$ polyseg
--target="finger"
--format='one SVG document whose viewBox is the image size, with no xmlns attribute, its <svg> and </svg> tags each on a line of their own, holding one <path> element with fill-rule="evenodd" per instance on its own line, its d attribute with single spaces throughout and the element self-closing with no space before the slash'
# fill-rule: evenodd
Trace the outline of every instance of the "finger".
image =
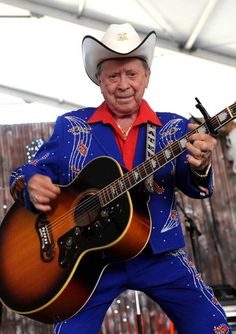
<svg viewBox="0 0 236 334">
<path fill-rule="evenodd" d="M 186 145 L 186 146 L 191 153 L 195 156 L 199 157 L 200 158 L 210 158 L 215 148 L 215 145 L 205 141 L 198 141 L 198 140 L 191 143 L 188 144 L 190 145 Z"/>
<path fill-rule="evenodd" d="M 51 201 L 56 199 L 58 195 L 50 192 L 40 192 L 38 189 L 38 192 L 29 192 L 29 196 L 31 201 L 34 205 L 37 204 L 49 204 Z"/>
<path fill-rule="evenodd" d="M 209 143 L 212 147 L 215 147 L 217 145 L 217 141 L 214 137 L 207 133 L 201 133 L 203 132 L 197 133 L 199 132 L 195 132 L 189 137 L 189 141 L 192 142 L 197 141 L 195 140 L 205 141 Z M 199 127 L 199 125 L 191 123 L 189 123 L 188 126 L 188 128 L 192 131 Z"/>
<path fill-rule="evenodd" d="M 194 123 L 189 123 L 188 126 L 189 130 L 192 130 L 190 131 L 194 130 L 199 127 L 199 125 Z"/>
<path fill-rule="evenodd" d="M 187 161 L 189 164 L 190 165 L 197 169 L 197 170 L 204 169 L 202 168 L 201 167 L 201 161 L 197 159 L 196 160 L 193 156 L 189 155 L 187 158 Z"/>
<path fill-rule="evenodd" d="M 34 205 L 38 203 L 38 196 L 36 194 L 32 194 L 31 192 L 30 197 L 31 202 L 34 204 Z"/>
<path fill-rule="evenodd" d="M 28 188 L 32 191 L 36 191 L 41 192 L 46 191 L 50 193 L 59 194 L 60 192 L 60 187 L 52 183 L 51 179 L 47 177 L 43 176 L 35 176 L 30 179 L 28 183 Z"/>
<path fill-rule="evenodd" d="M 60 187 L 52 183 L 51 179 L 49 178 L 47 179 L 46 179 L 44 183 L 40 184 L 41 188 L 42 187 L 49 192 L 56 194 L 59 194 L 60 192 Z"/>
<path fill-rule="evenodd" d="M 46 212 L 44 213 L 51 211 L 52 209 L 53 208 L 49 205 L 42 204 L 38 203 L 34 203 L 34 207 L 38 210 L 42 212 Z"/>
<path fill-rule="evenodd" d="M 201 159 L 202 153 L 202 152 L 201 148 L 197 147 L 201 145 L 197 143 L 188 143 L 187 142 L 186 147 L 190 153 L 192 155 L 196 157 L 197 159 L 197 156 L 200 160 Z"/>
<path fill-rule="evenodd" d="M 204 152 L 202 150 L 190 143 L 189 142 L 186 146 L 186 147 L 190 153 L 189 155 L 188 153 L 187 159 L 188 163 L 189 163 L 195 167 L 199 168 L 200 169 L 204 169 L 209 163 L 211 159 L 211 151 Z"/>
<path fill-rule="evenodd" d="M 212 151 L 214 149 L 217 144 L 217 140 L 209 135 L 205 134 L 194 134 L 189 137 L 189 142 L 195 145 L 203 145 L 206 147 L 202 147 L 203 150 L 207 150 L 209 147 Z"/>
<path fill-rule="evenodd" d="M 50 203 L 52 200 L 56 199 L 57 196 L 55 195 L 50 194 L 50 196 L 48 195 L 42 194 L 44 195 L 40 194 L 34 194 L 30 196 L 31 199 L 33 203 L 46 204 Z"/>
<path fill-rule="evenodd" d="M 194 167 L 196 167 L 196 169 L 201 170 L 205 169 L 209 164 L 211 160 L 211 158 L 210 156 L 203 153 L 202 153 L 200 157 L 198 156 L 194 156 L 189 154 L 187 157 L 187 162 Z"/>
<path fill-rule="evenodd" d="M 36 196 L 44 201 L 48 198 L 49 199 L 55 199 L 60 193 L 60 187 L 56 185 L 53 184 L 50 178 L 42 175 L 36 174 L 28 181 L 28 190 L 30 194 L 31 195 Z"/>
<path fill-rule="evenodd" d="M 34 207 L 40 211 L 45 212 L 50 211 L 52 208 L 50 204 L 51 201 L 50 198 L 41 196 L 36 194 L 30 194 L 30 199 L 34 206 Z"/>
</svg>

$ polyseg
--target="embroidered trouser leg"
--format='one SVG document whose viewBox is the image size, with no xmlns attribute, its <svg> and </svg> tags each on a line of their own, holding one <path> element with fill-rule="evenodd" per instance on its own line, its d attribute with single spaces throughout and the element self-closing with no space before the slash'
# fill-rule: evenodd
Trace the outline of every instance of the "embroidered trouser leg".
<svg viewBox="0 0 236 334">
<path fill-rule="evenodd" d="M 193 265 L 188 259 L 184 251 L 181 251 L 161 256 L 156 255 L 158 266 L 160 271 L 155 273 L 160 277 L 156 279 L 159 284 L 155 285 L 155 279 L 154 275 L 155 270 L 149 270 L 147 288 L 142 289 L 147 295 L 159 304 L 166 313 L 173 321 L 180 334 L 211 334 L 215 333 L 224 334 L 231 333 L 227 321 L 224 311 L 214 296 L 213 290 L 204 283 L 201 276 Z"/>
<path fill-rule="evenodd" d="M 205 285 L 200 275 L 182 250 L 176 252 L 159 255 L 154 255 L 144 252 L 132 260 L 123 263 L 110 265 L 104 273 L 92 297 L 80 312 L 70 319 L 61 323 L 55 324 L 55 334 L 96 334 L 99 332 L 102 322 L 107 310 L 115 298 L 126 289 L 130 289 L 142 291 L 159 304 L 167 314 L 173 321 L 180 334 L 227 334 L 232 333 L 228 326 L 224 311 L 215 298 L 211 288 Z"/>
</svg>

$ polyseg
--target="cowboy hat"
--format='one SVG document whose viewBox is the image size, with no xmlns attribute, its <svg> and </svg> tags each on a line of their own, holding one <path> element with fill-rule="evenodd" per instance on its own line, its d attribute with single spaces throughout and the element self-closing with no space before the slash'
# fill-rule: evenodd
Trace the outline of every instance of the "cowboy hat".
<svg viewBox="0 0 236 334">
<path fill-rule="evenodd" d="M 149 67 L 151 66 L 157 37 L 155 31 L 151 31 L 142 41 L 134 28 L 128 23 L 122 24 L 112 24 L 110 25 L 100 41 L 93 37 L 88 35 L 83 38 L 82 45 L 82 53 L 84 65 L 87 74 L 92 81 L 98 85 L 98 81 L 96 76 L 97 70 L 97 66 L 104 61 L 108 59 L 134 57 L 145 60 Z"/>
</svg>

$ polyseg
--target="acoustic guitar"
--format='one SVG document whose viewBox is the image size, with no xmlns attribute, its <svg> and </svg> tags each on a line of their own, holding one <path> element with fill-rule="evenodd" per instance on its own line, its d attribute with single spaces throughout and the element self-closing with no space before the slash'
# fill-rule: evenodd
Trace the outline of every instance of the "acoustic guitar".
<svg viewBox="0 0 236 334">
<path fill-rule="evenodd" d="M 138 255 L 142 251 L 149 240 L 152 224 L 149 214 L 148 205 L 149 197 L 141 185 L 142 181 L 186 150 L 186 144 L 193 133 L 208 133 L 210 129 L 216 131 L 236 117 L 236 102 L 178 140 L 169 144 L 166 148 L 151 157 L 129 172 L 124 173 L 118 162 L 110 157 L 99 157 L 89 162 L 82 170 L 74 181 L 67 186 L 61 187 L 61 194 L 52 204 L 52 210 L 48 214 L 31 212 L 16 203 L 10 208 L 3 221 L 0 228 L 0 297 L 3 304 L 18 314 L 46 323 L 52 323 L 64 320 L 76 314 L 86 303 L 93 293 L 106 267 L 111 263 L 130 259 Z"/>
</svg>

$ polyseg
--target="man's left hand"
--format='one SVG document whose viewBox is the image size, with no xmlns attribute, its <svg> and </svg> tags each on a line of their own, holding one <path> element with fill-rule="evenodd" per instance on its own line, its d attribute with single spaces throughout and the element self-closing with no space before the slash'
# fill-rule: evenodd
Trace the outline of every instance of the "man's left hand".
<svg viewBox="0 0 236 334">
<path fill-rule="evenodd" d="M 214 150 L 217 144 L 217 140 L 209 134 L 203 133 L 194 133 L 189 137 L 189 141 L 186 145 L 187 150 L 188 149 L 190 153 L 187 158 L 187 160 L 193 170 L 199 171 L 203 171 L 206 170 L 209 165 L 211 161 L 212 153 Z M 191 131 L 197 128 L 199 125 L 191 123 L 187 126 Z"/>
</svg>

